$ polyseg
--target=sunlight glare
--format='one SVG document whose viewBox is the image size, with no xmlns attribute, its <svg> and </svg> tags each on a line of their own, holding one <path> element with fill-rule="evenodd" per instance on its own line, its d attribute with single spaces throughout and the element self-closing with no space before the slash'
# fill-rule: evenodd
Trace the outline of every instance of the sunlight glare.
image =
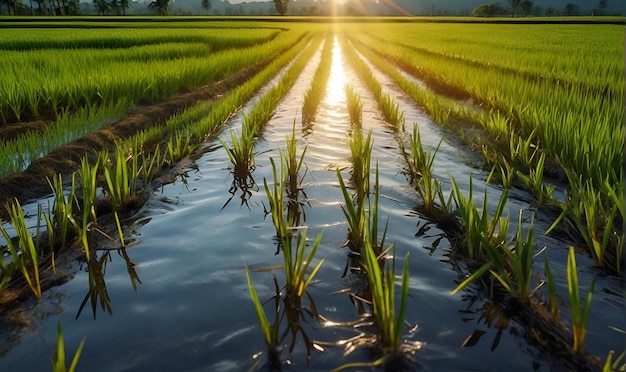
<svg viewBox="0 0 626 372">
<path fill-rule="evenodd" d="M 337 37 L 335 36 L 333 45 L 331 69 L 328 83 L 327 94 L 327 102 L 333 105 L 342 105 L 345 101 L 345 72 L 341 50 Z"/>
</svg>

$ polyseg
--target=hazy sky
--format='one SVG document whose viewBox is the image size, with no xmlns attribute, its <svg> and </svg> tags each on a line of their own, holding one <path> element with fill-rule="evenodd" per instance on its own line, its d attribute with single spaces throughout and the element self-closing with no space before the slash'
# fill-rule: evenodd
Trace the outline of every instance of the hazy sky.
<svg viewBox="0 0 626 372">
<path fill-rule="evenodd" d="M 271 0 L 230 0 L 228 1 L 232 4 L 236 4 L 246 2 L 260 2 L 273 1 Z M 338 3 L 343 3 L 347 1 L 348 0 L 333 0 Z M 334 1 L 332 0 L 317 0 L 320 1 Z M 290 0 L 293 1 L 297 2 L 297 0 Z"/>
</svg>

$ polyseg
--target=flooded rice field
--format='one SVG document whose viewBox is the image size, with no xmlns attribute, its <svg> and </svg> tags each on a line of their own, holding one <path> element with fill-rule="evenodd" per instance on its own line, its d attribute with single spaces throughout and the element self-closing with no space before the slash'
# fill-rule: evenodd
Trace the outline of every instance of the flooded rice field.
<svg viewBox="0 0 626 372">
<path fill-rule="evenodd" d="M 372 326 L 352 326 L 370 311 L 350 294 L 368 285 L 362 274 L 345 268 L 350 263 L 346 219 L 341 207 L 345 204 L 336 173 L 340 169 L 344 179 L 350 179 L 351 155 L 347 139 L 352 130 L 344 86 L 349 83 L 361 96 L 363 130 L 372 130 L 372 168 L 378 163 L 381 227 L 387 222 L 386 244 L 393 244 L 398 276 L 406 253 L 410 251 L 406 338 L 420 343 L 409 366 L 416 370 L 549 370 L 561 368 L 545 351 L 528 342 L 526 328 L 490 302 L 486 294 L 471 287 L 454 295 L 449 294 L 470 272 L 467 263 L 452 256 L 449 235 L 419 210 L 420 198 L 404 171 L 406 167 L 398 142 L 418 125 L 424 147 L 434 149 L 441 143 L 432 166 L 448 195 L 452 176 L 465 194 L 469 190 L 470 174 L 477 203 L 486 194 L 494 207 L 503 189 L 496 184 L 487 184 L 488 174 L 478 156 L 467 149 L 455 135 L 437 125 L 383 73 L 372 67 L 375 77 L 397 101 L 405 123 L 402 131 L 395 131 L 384 120 L 372 96 L 352 68 L 335 39 L 329 82 L 314 121 L 302 124 L 301 114 L 303 99 L 320 60 L 321 48 L 311 59 L 255 143 L 255 167 L 249 179 L 243 181 L 231 172 L 229 157 L 216 136 L 206 143 L 206 151 L 170 183 L 158 189 L 132 218 L 123 222 L 128 248 L 124 251 L 100 249 L 96 252 L 102 273 L 89 272 L 85 264 L 74 262 L 75 278 L 46 292 L 41 300 L 26 315 L 25 326 L 9 332 L 1 347 L 0 368 L 4 371 L 31 371 L 48 369 L 50 353 L 55 347 L 57 320 L 61 320 L 67 351 L 73 351 L 83 338 L 86 344 L 80 359 L 79 371 L 236 371 L 266 368 L 267 350 L 249 293 L 243 262 L 251 269 L 252 280 L 270 321 L 274 320 L 275 281 L 282 287 L 285 279 L 264 183 L 273 184 L 271 158 L 278 162 L 287 137 L 295 132 L 299 154 L 306 148 L 299 218 L 311 243 L 320 232 L 323 236 L 313 261 L 325 260 L 309 287 L 305 303 L 309 310 L 293 315 L 283 305 L 279 308 L 283 369 L 329 371 L 346 363 L 374 361 L 374 350 L 361 347 L 347 354 L 345 340 L 370 334 Z M 595 277 L 595 287 L 586 340 L 589 350 L 603 359 L 609 349 L 623 346 L 623 336 L 608 327 L 624 325 L 624 307 L 619 279 L 596 272 L 591 260 L 579 255 L 579 283 L 586 289 Z M 543 256 L 548 255 L 559 294 L 567 294 L 566 267 L 568 240 L 542 234 L 553 222 L 555 215 L 545 215 L 530 202 L 532 194 L 512 188 L 505 208 L 514 228 L 521 209 L 525 225 L 534 217 L 536 251 L 548 247 L 534 258 L 536 283 L 544 277 Z M 240 133 L 244 114 L 252 107 L 253 99 L 219 136 L 229 145 L 230 129 Z M 43 200 L 26 207 L 34 211 Z"/>
</svg>

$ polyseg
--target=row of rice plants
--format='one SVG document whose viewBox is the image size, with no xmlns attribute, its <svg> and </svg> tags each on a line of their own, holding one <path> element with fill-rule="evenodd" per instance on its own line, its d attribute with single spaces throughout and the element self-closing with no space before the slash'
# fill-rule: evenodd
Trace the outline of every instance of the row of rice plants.
<svg viewBox="0 0 626 372">
<path fill-rule="evenodd" d="M 509 217 L 504 216 L 508 188 L 503 191 L 494 212 L 490 216 L 487 193 L 483 198 L 483 203 L 480 207 L 473 202 L 472 178 L 467 196 L 463 195 L 455 180 L 451 180 L 453 187 L 450 200 L 440 199 L 440 208 L 449 216 L 458 215 L 457 226 L 448 232 L 456 240 L 454 252 L 457 257 L 466 257 L 472 265 L 482 264 L 453 290 L 452 295 L 466 288 L 471 283 L 477 282 L 489 293 L 492 300 L 501 303 L 511 304 L 510 297 L 515 298 L 514 312 L 510 315 L 526 327 L 531 339 L 539 346 L 546 337 L 552 338 L 552 344 L 547 346 L 548 353 L 553 347 L 559 348 L 575 355 L 578 360 L 591 368 L 599 368 L 600 362 L 598 358 L 588 353 L 584 347 L 584 339 L 593 288 L 593 283 L 589 289 L 584 306 L 580 308 L 579 288 L 573 248 L 570 248 L 567 271 L 568 279 L 568 294 L 571 317 L 571 330 L 565 327 L 560 312 L 555 288 L 547 258 L 544 259 L 549 301 L 545 301 L 539 290 L 544 282 L 532 283 L 535 275 L 534 266 L 534 258 L 546 248 L 535 254 L 534 227 L 533 222 L 525 226 L 523 222 L 523 211 L 520 211 L 516 232 L 513 238 L 509 238 Z M 406 157 L 408 161 L 417 161 L 411 159 L 416 153 L 419 158 L 425 158 L 431 155 L 431 150 L 426 151 L 421 146 L 420 141 L 414 138 L 410 141 L 411 155 Z M 441 212 L 424 210 L 430 218 L 441 218 Z M 563 363 L 569 363 L 569 356 L 565 355 Z M 413 168 L 410 163 L 408 169 L 410 173 Z M 413 136 L 419 136 L 419 132 L 414 132 Z M 420 177 L 413 175 L 413 179 Z"/>
<path fill-rule="evenodd" d="M 544 155 L 538 157 L 536 149 L 528 150 L 535 147 L 531 141 L 532 136 L 525 140 L 518 139 L 517 135 L 509 129 L 509 152 L 508 156 L 498 158 L 504 168 L 509 166 L 505 159 L 510 159 L 514 166 L 521 164 L 528 169 L 518 169 L 521 180 L 527 182 L 531 176 L 533 181 L 531 190 L 535 191 L 540 200 L 550 200 L 552 205 L 556 205 L 563 209 L 563 217 L 568 216 L 579 233 L 583 236 L 589 236 L 591 253 L 596 257 L 598 265 L 605 267 L 611 272 L 619 272 L 620 268 L 614 257 L 621 252 L 621 221 L 623 221 L 623 214 L 615 218 L 616 212 L 623 212 L 613 207 L 621 194 L 618 190 L 623 190 L 623 181 L 620 177 L 621 173 L 608 172 L 609 176 L 600 177 L 601 184 L 594 186 L 594 180 L 585 185 L 581 178 L 570 178 L 570 190 L 576 190 L 591 187 L 590 196 L 584 204 L 589 206 L 589 217 L 600 217 L 600 223 L 594 218 L 587 219 L 587 215 L 578 214 L 584 220 L 595 225 L 587 226 L 582 223 L 575 223 L 573 217 L 577 215 L 568 211 L 580 209 L 579 202 L 570 197 L 562 203 L 554 199 L 552 193 L 553 188 L 541 186 L 543 171 Z M 442 100 L 434 97 L 430 98 L 426 91 L 409 82 L 396 71 L 388 67 L 378 58 L 371 53 L 367 56 L 379 67 L 389 74 L 421 104 L 429 108 L 433 105 L 440 105 L 444 108 L 449 107 L 457 115 L 468 120 L 477 120 L 484 123 L 491 123 L 495 120 L 484 114 L 472 114 L 466 109 L 460 108 L 458 104 L 450 100 Z M 607 251 L 611 252 L 607 255 L 613 259 L 604 260 L 603 252 Z M 620 178 L 615 182 L 610 180 L 610 173 Z M 495 126 L 487 125 L 486 128 L 502 128 L 502 125 Z M 534 158 L 539 160 L 532 161 L 524 160 Z M 502 118 L 499 114 L 494 119 Z M 530 176 L 524 176 L 527 171 Z M 489 142 L 484 144 L 489 147 Z"/>
<path fill-rule="evenodd" d="M 251 169 L 245 167 L 254 166 L 254 154 L 253 152 L 254 142 L 261 132 L 264 126 L 269 120 L 273 114 L 274 109 L 282 98 L 289 90 L 304 67 L 318 47 L 322 40 L 318 36 L 314 40 L 302 53 L 293 64 L 286 72 L 277 85 L 264 94 L 249 112 L 245 113 L 244 117 L 242 130 L 238 141 L 234 131 L 231 131 L 231 137 L 233 141 L 233 148 L 231 149 L 225 147 L 233 165 L 233 171 L 235 175 L 240 175 L 248 173 Z"/>
<path fill-rule="evenodd" d="M 12 140 L 3 141 L 0 145 L 0 177 L 5 177 L 13 173 L 19 172 L 25 169 L 35 160 L 46 155 L 53 150 L 78 138 L 107 126 L 122 116 L 130 106 L 129 102 L 123 99 L 106 105 L 90 105 L 71 113 L 66 111 L 59 115 L 54 123 L 46 126 L 40 131 L 29 131 Z"/>
<path fill-rule="evenodd" d="M 448 216 L 453 216 L 452 200 L 454 201 L 459 219 L 452 233 L 462 235 L 456 247 L 456 253 L 463 252 L 472 262 L 487 261 L 484 265 L 473 273 L 452 292 L 455 293 L 486 273 L 490 273 L 494 278 L 490 281 L 485 279 L 484 283 L 491 283 L 490 293 L 496 293 L 500 290 L 517 298 L 520 302 L 534 306 L 543 306 L 539 297 L 533 297 L 538 287 L 531 290 L 531 279 L 533 275 L 533 263 L 534 253 L 533 232 L 534 228 L 532 224 L 526 228 L 528 232 L 524 239 L 521 215 L 512 247 L 507 246 L 509 225 L 509 219 L 503 215 L 508 193 L 506 189 L 501 195 L 498 205 L 493 216 L 489 215 L 488 199 L 486 194 L 481 208 L 474 204 L 471 178 L 469 194 L 465 197 L 452 178 L 453 190 L 450 197 L 446 200 L 441 189 L 441 181 L 434 180 L 432 173 L 432 162 L 436 152 L 432 153 L 432 149 L 426 152 L 422 147 L 419 132 L 415 125 L 413 135 L 409 141 L 410 152 L 403 149 L 407 146 L 400 141 L 412 180 L 422 195 L 427 195 L 420 186 L 426 177 L 430 181 L 433 191 L 427 199 L 423 196 L 424 207 L 438 195 L 440 204 L 438 210 L 423 208 L 431 218 L 442 218 L 441 210 Z M 586 318 L 591 296 L 582 311 L 576 311 L 578 302 L 578 285 L 576 280 L 570 279 L 569 288 L 573 319 L 572 325 L 574 337 L 574 344 L 569 346 L 573 352 L 584 356 L 587 363 L 598 364 L 597 358 L 586 354 L 583 347 Z M 560 331 L 562 341 L 568 337 L 569 331 L 561 328 L 559 319 L 554 328 Z M 569 275 L 572 279 L 577 275 L 574 266 L 570 265 Z M 500 289 L 494 291 L 494 283 L 498 283 Z M 532 309 L 526 314 L 533 314 Z"/>
<path fill-rule="evenodd" d="M 64 184 L 60 176 L 50 181 L 51 187 L 55 196 L 50 215 L 43 215 L 48 230 L 49 246 L 39 245 L 41 239 L 35 239 L 37 255 L 27 258 L 20 252 L 33 248 L 28 242 L 33 240 L 29 230 L 16 228 L 21 243 L 13 246 L 16 252 L 15 258 L 9 263 L 0 262 L 3 268 L 0 289 L 4 289 L 12 282 L 14 272 L 19 270 L 27 281 L 34 277 L 40 268 L 37 263 L 72 246 L 76 237 L 85 251 L 86 258 L 89 264 L 94 257 L 92 249 L 94 233 L 110 238 L 98 224 L 98 210 L 112 210 L 120 244 L 124 248 L 123 232 L 118 212 L 125 211 L 129 203 L 135 206 L 140 205 L 145 192 L 150 190 L 152 181 L 163 167 L 174 163 L 192 152 L 196 147 L 190 141 L 191 137 L 182 135 L 198 128 L 210 130 L 197 137 L 201 141 L 208 135 L 218 130 L 246 100 L 299 52 L 298 43 L 261 72 L 217 103 L 199 104 L 185 113 L 174 117 L 163 127 L 142 132 L 115 147 L 114 157 L 105 150 L 95 155 L 97 160 L 92 166 L 87 157 L 83 158 L 81 170 L 72 176 L 71 186 L 68 192 L 64 192 Z M 21 208 L 17 202 L 6 206 L 15 212 L 15 223 L 18 227 L 26 224 Z M 161 148 L 149 148 L 149 144 L 164 138 L 169 138 Z M 31 280 L 33 292 L 40 297 L 38 280 Z M 107 197 L 103 199 L 97 197 L 96 191 L 101 184 Z M 213 115 L 205 116 L 209 106 Z M 6 235 L 7 244 L 14 242 Z M 299 42 L 305 45 L 306 39 Z"/>
<path fill-rule="evenodd" d="M 302 35 L 300 31 L 296 31 L 282 33 L 267 43 L 211 52 L 205 55 L 186 58 L 176 58 L 176 54 L 166 60 L 154 59 L 147 61 L 127 60 L 117 60 L 111 61 L 105 56 L 104 60 L 100 60 L 100 53 L 96 50 L 69 51 L 59 50 L 39 50 L 28 52 L 12 52 L 2 61 L 4 74 L 0 79 L 0 115 L 5 122 L 12 117 L 18 120 L 26 113 L 36 117 L 41 112 L 56 111 L 62 108 L 71 111 L 86 104 L 110 103 L 124 97 L 133 103 L 142 100 L 152 102 L 172 95 L 183 89 L 192 89 L 196 86 L 220 79 L 255 63 L 276 55 L 293 44 L 294 34 Z M 72 55 L 72 64 L 67 63 L 68 53 Z"/>
<path fill-rule="evenodd" d="M 303 123 L 309 123 L 315 119 L 317 109 L 325 91 L 330 74 L 330 69 L 332 61 L 331 55 L 333 46 L 330 34 L 326 39 L 321 56 L 321 61 L 317 69 L 313 78 L 313 83 L 305 94 L 303 102 L 302 113 L 302 119 Z"/>
<path fill-rule="evenodd" d="M 374 96 L 386 122 L 398 130 L 404 123 L 403 113 L 399 112 L 398 106 L 392 96 L 387 93 L 383 93 L 382 88 L 362 60 L 358 55 L 353 48 L 346 46 L 345 38 L 342 38 L 342 46 L 347 58 L 365 83 Z"/>
<path fill-rule="evenodd" d="M 250 46 L 269 41 L 284 30 L 276 28 L 264 27 L 255 28 L 253 33 L 247 28 L 236 28 L 228 23 L 217 23 L 207 28 L 207 22 L 178 24 L 167 28 L 162 22 L 156 29 L 154 24 L 142 22 L 136 23 L 131 26 L 121 22 L 116 22 L 103 29 L 92 23 L 89 24 L 90 28 L 81 28 L 78 33 L 75 28 L 51 28 L 45 23 L 40 28 L 27 27 L 3 28 L 3 37 L 0 41 L 0 49 L 8 51 L 22 51 L 44 49 L 114 49 L 129 48 L 138 46 L 192 42 L 210 46 L 214 51 L 236 47 Z M 137 29 L 141 29 L 141 33 L 133 32 Z"/>
<path fill-rule="evenodd" d="M 379 42 L 394 42 L 411 48 L 420 53 L 437 55 L 490 69 L 495 69 L 516 74 L 532 79 L 569 86 L 588 86 L 598 93 L 605 91 L 608 86 L 611 92 L 618 92 L 623 88 L 618 80 L 608 81 L 601 77 L 616 76 L 616 72 L 623 70 L 623 64 L 617 56 L 623 54 L 623 34 L 619 25 L 594 25 L 589 27 L 577 25 L 498 25 L 432 24 L 419 25 L 394 24 L 377 30 L 375 35 Z M 574 54 L 577 58 L 562 58 Z M 494 32 L 499 36 L 495 39 Z"/>
<path fill-rule="evenodd" d="M 41 156 L 45 155 L 50 151 L 83 135 L 107 125 L 120 115 L 129 107 L 129 102 L 120 99 L 117 103 L 100 107 L 94 104 L 73 113 L 66 111 L 59 116 L 55 124 L 48 126 L 41 132 L 28 132 L 14 140 L 4 142 L 0 147 L 0 162 L 3 176 L 25 169 L 32 161 Z M 300 35 L 292 34 L 291 43 L 297 42 Z"/>
<path fill-rule="evenodd" d="M 604 94 L 590 94 L 589 87 L 570 87 L 564 88 L 556 84 L 538 83 L 513 74 L 507 74 L 470 65 L 461 61 L 429 55 L 418 55 L 414 50 L 389 43 L 378 43 L 376 49 L 382 53 L 404 62 L 408 65 L 419 64 L 421 70 L 449 89 L 463 92 L 478 102 L 505 115 L 510 122 L 518 126 L 519 136 L 528 137 L 534 132 L 536 136 L 535 143 L 540 142 L 541 147 L 554 157 L 559 159 L 563 166 L 577 171 L 587 177 L 595 179 L 598 184 L 608 176 L 611 182 L 617 182 L 622 153 L 619 143 L 623 137 L 623 129 L 620 124 L 623 120 L 622 99 L 621 90 Z M 615 72 L 612 76 L 595 76 L 597 80 L 602 82 L 618 80 L 622 77 Z M 542 54 L 546 58 L 550 57 L 546 54 Z M 598 117 L 602 118 L 598 124 Z"/>
<path fill-rule="evenodd" d="M 391 258 L 391 266 L 385 256 L 393 250 L 393 245 L 385 248 L 387 224 L 379 243 L 379 213 L 378 204 L 380 189 L 377 163 L 376 168 L 374 190 L 370 190 L 371 157 L 373 146 L 371 129 L 365 136 L 362 130 L 360 121 L 362 106 L 360 96 L 350 85 L 346 86 L 347 106 L 351 116 L 360 120 L 351 119 L 354 127 L 348 140 L 351 151 L 351 183 L 355 193 L 353 197 L 345 184 L 339 168 L 336 173 L 345 203 L 342 207 L 348 226 L 348 244 L 351 250 L 349 257 L 358 257 L 359 266 L 355 272 L 366 275 L 369 288 L 369 292 L 354 294 L 355 298 L 370 305 L 377 330 L 374 337 L 360 337 L 348 343 L 350 349 L 366 346 L 373 346 L 381 356 L 371 363 L 351 363 L 340 366 L 337 371 L 349 368 L 360 368 L 370 366 L 383 366 L 387 368 L 398 368 L 421 347 L 421 343 L 404 340 L 403 333 L 408 295 L 409 266 L 409 252 L 404 258 L 404 266 L 401 277 L 402 289 L 400 296 L 400 307 L 396 306 L 395 285 L 395 254 Z"/>
</svg>

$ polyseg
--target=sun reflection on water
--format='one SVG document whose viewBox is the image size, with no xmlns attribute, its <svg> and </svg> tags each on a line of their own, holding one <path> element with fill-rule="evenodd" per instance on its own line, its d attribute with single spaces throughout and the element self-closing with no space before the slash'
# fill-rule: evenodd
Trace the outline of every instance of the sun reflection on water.
<svg viewBox="0 0 626 372">
<path fill-rule="evenodd" d="M 332 60 L 330 74 L 328 82 L 326 101 L 332 106 L 345 105 L 345 69 L 340 45 L 336 36 L 335 36 L 333 45 L 332 56 Z"/>
</svg>

